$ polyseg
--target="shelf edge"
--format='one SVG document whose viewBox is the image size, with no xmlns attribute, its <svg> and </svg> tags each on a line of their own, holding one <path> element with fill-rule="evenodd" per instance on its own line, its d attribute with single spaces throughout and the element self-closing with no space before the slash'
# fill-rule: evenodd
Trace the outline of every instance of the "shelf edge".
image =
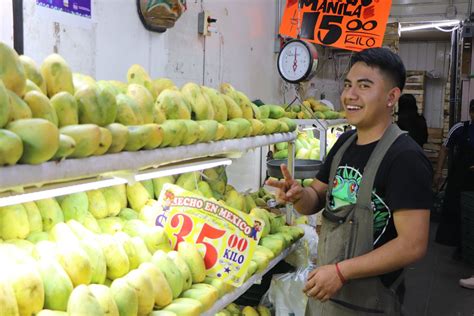
<svg viewBox="0 0 474 316">
<path fill-rule="evenodd" d="M 228 305 L 233 302 L 250 288 L 252 285 L 261 280 L 264 275 L 270 270 L 279 262 L 288 256 L 296 247 L 296 242 L 285 250 L 272 260 L 264 271 L 259 273 L 255 274 L 246 281 L 245 281 L 243 285 L 231 292 L 226 294 L 219 299 L 210 309 L 200 315 L 207 316 L 213 316 L 217 313 L 223 309 Z"/>
</svg>

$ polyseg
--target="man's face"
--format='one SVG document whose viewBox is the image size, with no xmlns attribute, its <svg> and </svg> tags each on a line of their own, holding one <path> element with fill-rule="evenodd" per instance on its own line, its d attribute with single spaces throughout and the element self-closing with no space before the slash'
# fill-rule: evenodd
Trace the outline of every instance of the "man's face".
<svg viewBox="0 0 474 316">
<path fill-rule="evenodd" d="M 474 121 L 474 108 L 470 109 L 469 115 L 470 114 L 471 121 Z"/>
<path fill-rule="evenodd" d="M 394 89 L 399 90 L 398 88 L 393 88 L 390 80 L 388 80 L 378 68 L 370 67 L 366 64 L 362 62 L 357 62 L 351 68 L 345 79 L 344 89 L 341 95 L 341 103 L 345 109 L 348 122 L 358 128 L 369 128 L 383 122 L 382 117 L 389 115 L 396 100 L 397 95 L 392 93 Z"/>
</svg>

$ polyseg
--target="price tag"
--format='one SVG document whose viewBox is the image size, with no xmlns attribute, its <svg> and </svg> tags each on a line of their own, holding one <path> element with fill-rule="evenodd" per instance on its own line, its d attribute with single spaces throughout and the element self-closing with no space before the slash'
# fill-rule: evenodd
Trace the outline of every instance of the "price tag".
<svg viewBox="0 0 474 316">
<path fill-rule="evenodd" d="M 202 251 L 208 275 L 218 278 L 235 286 L 240 286 L 244 281 L 252 257 L 261 235 L 264 223 L 249 215 L 227 206 L 185 190 L 172 184 L 164 184 L 158 202 L 163 211 L 156 217 L 156 225 L 163 226 L 175 250 L 180 242 L 185 241 L 195 243 Z"/>
<path fill-rule="evenodd" d="M 299 31 L 300 38 L 308 41 L 327 46 L 332 46 L 348 50 L 359 51 L 367 48 L 382 47 L 383 40 L 392 2 L 391 0 L 287 0 L 279 31 L 282 36 L 288 36 L 296 39 Z M 300 8 L 297 6 L 300 2 Z"/>
</svg>

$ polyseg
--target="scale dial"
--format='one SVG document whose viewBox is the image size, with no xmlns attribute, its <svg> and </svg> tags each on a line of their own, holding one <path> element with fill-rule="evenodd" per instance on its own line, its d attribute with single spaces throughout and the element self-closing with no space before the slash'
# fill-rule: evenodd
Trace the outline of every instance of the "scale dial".
<svg viewBox="0 0 474 316">
<path fill-rule="evenodd" d="M 278 56 L 277 64 L 279 73 L 284 80 L 291 83 L 298 83 L 309 79 L 316 69 L 318 63 L 318 59 L 316 48 L 311 44 L 309 44 L 301 40 L 295 39 L 286 43 L 281 50 Z"/>
</svg>

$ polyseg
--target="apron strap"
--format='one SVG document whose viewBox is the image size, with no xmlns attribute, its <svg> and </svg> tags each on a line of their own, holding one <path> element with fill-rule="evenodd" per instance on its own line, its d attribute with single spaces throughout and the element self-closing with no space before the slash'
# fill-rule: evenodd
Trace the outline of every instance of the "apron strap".
<svg viewBox="0 0 474 316">
<path fill-rule="evenodd" d="M 349 137 L 342 145 L 338 150 L 333 158 L 330 169 L 330 172 L 328 180 L 328 188 L 327 192 L 329 197 L 332 191 L 333 187 L 333 181 L 337 172 L 337 169 L 341 161 L 343 156 L 347 149 L 355 140 L 357 136 L 357 133 L 355 133 Z"/>
<path fill-rule="evenodd" d="M 402 269 L 401 273 L 400 274 L 393 282 L 390 286 L 390 287 L 393 291 L 397 291 L 398 288 L 403 281 L 405 276 L 405 269 Z"/>
<path fill-rule="evenodd" d="M 373 188 L 375 178 L 380 165 L 386 153 L 391 146 L 397 138 L 401 135 L 406 133 L 399 128 L 396 124 L 391 124 L 387 129 L 384 134 L 380 140 L 377 144 L 368 161 L 365 167 L 370 166 L 370 168 L 364 168 L 363 174 L 361 182 L 357 196 L 357 204 L 361 206 L 369 207 L 371 210 L 371 196 Z"/>
</svg>

